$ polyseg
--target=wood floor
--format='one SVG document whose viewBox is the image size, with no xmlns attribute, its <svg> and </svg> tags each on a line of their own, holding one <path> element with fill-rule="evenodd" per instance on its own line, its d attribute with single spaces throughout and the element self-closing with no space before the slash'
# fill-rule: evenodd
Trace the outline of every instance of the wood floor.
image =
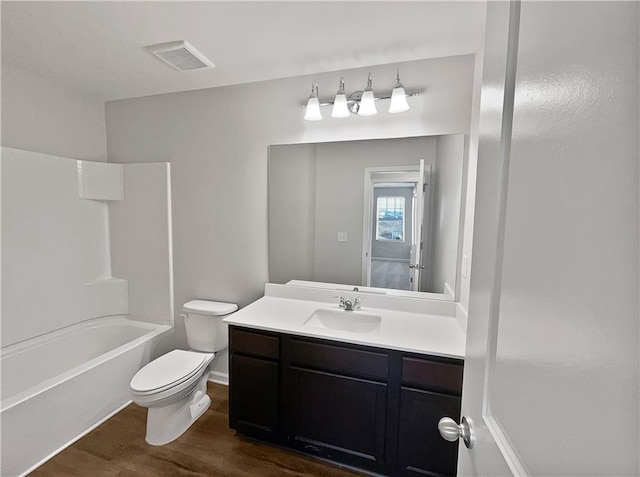
<svg viewBox="0 0 640 477">
<path fill-rule="evenodd" d="M 356 476 L 354 472 L 308 458 L 298 454 L 272 447 L 235 436 L 235 432 L 228 427 L 228 387 L 209 383 L 208 393 L 212 399 L 211 407 L 188 431 L 175 441 L 167 445 L 159 447 L 150 446 L 145 441 L 146 409 L 132 404 L 87 435 L 37 469 L 30 475 L 39 477 L 52 476 L 90 476 L 94 477 L 109 476 L 253 476 L 310 476 L 337 477 Z"/>
</svg>

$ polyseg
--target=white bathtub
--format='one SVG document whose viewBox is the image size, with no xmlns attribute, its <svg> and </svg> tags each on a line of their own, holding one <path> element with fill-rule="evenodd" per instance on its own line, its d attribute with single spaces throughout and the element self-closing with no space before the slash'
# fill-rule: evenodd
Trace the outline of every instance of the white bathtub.
<svg viewBox="0 0 640 477">
<path fill-rule="evenodd" d="M 169 332 L 172 327 L 130 320 L 123 316 L 93 319 L 0 350 L 1 382 L 0 419 L 1 443 L 1 475 L 5 477 L 22 475 L 32 470 L 130 403 L 129 383 L 134 373 L 158 354 L 159 337 Z"/>
</svg>

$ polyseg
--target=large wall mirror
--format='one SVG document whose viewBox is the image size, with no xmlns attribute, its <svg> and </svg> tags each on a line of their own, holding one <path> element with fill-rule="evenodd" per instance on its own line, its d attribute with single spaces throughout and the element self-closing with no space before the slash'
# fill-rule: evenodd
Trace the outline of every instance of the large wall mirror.
<svg viewBox="0 0 640 477">
<path fill-rule="evenodd" d="M 456 294 L 466 169 L 464 134 L 311 144 L 273 145 L 269 149 L 269 280 L 273 283 L 306 282 L 307 286 L 346 285 L 350 287 L 371 287 L 372 291 L 420 297 L 455 300 Z"/>
</svg>

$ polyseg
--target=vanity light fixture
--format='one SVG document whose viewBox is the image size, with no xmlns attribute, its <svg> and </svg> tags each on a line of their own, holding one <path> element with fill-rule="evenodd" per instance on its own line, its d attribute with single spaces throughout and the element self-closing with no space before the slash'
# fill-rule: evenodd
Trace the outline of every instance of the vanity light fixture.
<svg viewBox="0 0 640 477">
<path fill-rule="evenodd" d="M 392 91 L 391 100 L 388 112 L 391 113 L 398 113 L 406 111 L 410 109 L 407 100 L 407 95 L 403 85 L 401 84 L 399 76 L 399 70 L 397 70 L 397 74 L 396 83 Z"/>
<path fill-rule="evenodd" d="M 310 121 L 318 121 L 322 119 L 322 115 L 320 109 L 320 105 L 318 97 L 318 85 L 315 80 L 312 84 L 311 94 L 308 100 L 305 114 L 304 119 Z"/>
<path fill-rule="evenodd" d="M 360 106 L 357 114 L 361 116 L 371 116 L 377 114 L 377 110 L 375 104 L 375 99 L 373 90 L 372 85 L 372 77 L 371 73 L 369 73 L 366 87 L 363 91 L 362 96 L 360 102 Z"/>
<path fill-rule="evenodd" d="M 400 113 L 410 109 L 407 98 L 420 95 L 416 92 L 407 93 L 399 78 L 399 71 L 397 71 L 395 84 L 391 93 L 380 96 L 375 95 L 372 85 L 372 76 L 370 72 L 364 90 L 352 92 L 349 96 L 345 92 L 344 78 L 340 78 L 339 89 L 333 101 L 327 102 L 320 102 L 318 95 L 318 84 L 315 80 L 312 84 L 311 94 L 306 104 L 305 120 L 318 121 L 322 119 L 320 106 L 332 106 L 331 117 L 336 118 L 345 118 L 350 116 L 350 112 L 360 116 L 371 116 L 377 114 L 376 101 L 390 99 L 389 113 Z"/>
<path fill-rule="evenodd" d="M 348 106 L 347 99 L 344 88 L 344 79 L 343 76 L 340 80 L 339 90 L 336 95 L 334 100 L 333 107 L 331 115 L 334 118 L 344 118 L 349 116 L 350 114 Z"/>
</svg>

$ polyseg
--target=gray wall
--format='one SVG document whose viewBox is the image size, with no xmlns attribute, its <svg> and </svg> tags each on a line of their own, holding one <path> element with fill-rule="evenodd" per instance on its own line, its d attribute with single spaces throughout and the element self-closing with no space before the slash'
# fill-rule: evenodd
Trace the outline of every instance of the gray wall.
<svg viewBox="0 0 640 477">
<path fill-rule="evenodd" d="M 324 144 L 318 146 L 317 159 L 316 221 L 315 270 L 315 280 L 358 285 L 361 284 L 362 266 L 363 217 L 364 180 L 364 168 L 391 165 L 405 166 L 418 164 L 420 159 L 424 159 L 426 164 L 435 164 L 436 138 L 415 138 Z M 337 242 L 337 232 L 348 232 L 348 242 Z"/>
<path fill-rule="evenodd" d="M 37 75 L 3 62 L 1 77 L 2 115 L 2 146 L 66 157 L 96 161 L 106 161 L 105 103 L 101 98 L 84 93 L 54 80 Z"/>
<path fill-rule="evenodd" d="M 291 279 L 314 280 L 315 235 L 316 209 L 315 199 L 316 191 L 316 145 L 301 145 L 271 146 L 269 152 L 269 281 L 275 283 L 285 283 Z"/>
<path fill-rule="evenodd" d="M 461 133 L 469 131 L 475 56 L 467 55 L 380 66 L 249 84 L 109 102 L 106 106 L 107 145 L 109 162 L 169 161 L 172 165 L 172 179 L 175 295 L 177 311 L 184 302 L 194 298 L 214 299 L 238 303 L 241 307 L 260 297 L 268 274 L 267 219 L 267 149 L 269 145 Z M 369 71 L 373 74 L 377 88 L 388 91 L 392 88 L 397 66 L 402 73 L 404 86 L 409 90 L 421 90 L 423 95 L 410 99 L 411 111 L 393 116 L 384 111 L 384 101 L 380 105 L 381 113 L 373 117 L 352 117 L 340 120 L 330 118 L 328 109 L 323 110 L 325 120 L 318 122 L 307 122 L 302 119 L 304 103 L 312 80 L 318 79 L 322 99 L 329 99 L 343 74 L 349 91 L 361 88 Z M 177 334 L 183 333 L 183 324 L 176 319 Z"/>
<path fill-rule="evenodd" d="M 437 142 L 436 165 L 433 182 L 435 188 L 432 225 L 433 229 L 432 233 L 433 241 L 431 266 L 432 270 L 429 275 L 432 281 L 429 290 L 438 293 L 455 293 L 456 285 L 456 274 L 458 262 L 458 254 L 463 177 L 464 163 L 464 136 L 460 135 L 439 137 Z M 445 290 L 445 283 L 449 286 L 449 291 Z"/>
</svg>

